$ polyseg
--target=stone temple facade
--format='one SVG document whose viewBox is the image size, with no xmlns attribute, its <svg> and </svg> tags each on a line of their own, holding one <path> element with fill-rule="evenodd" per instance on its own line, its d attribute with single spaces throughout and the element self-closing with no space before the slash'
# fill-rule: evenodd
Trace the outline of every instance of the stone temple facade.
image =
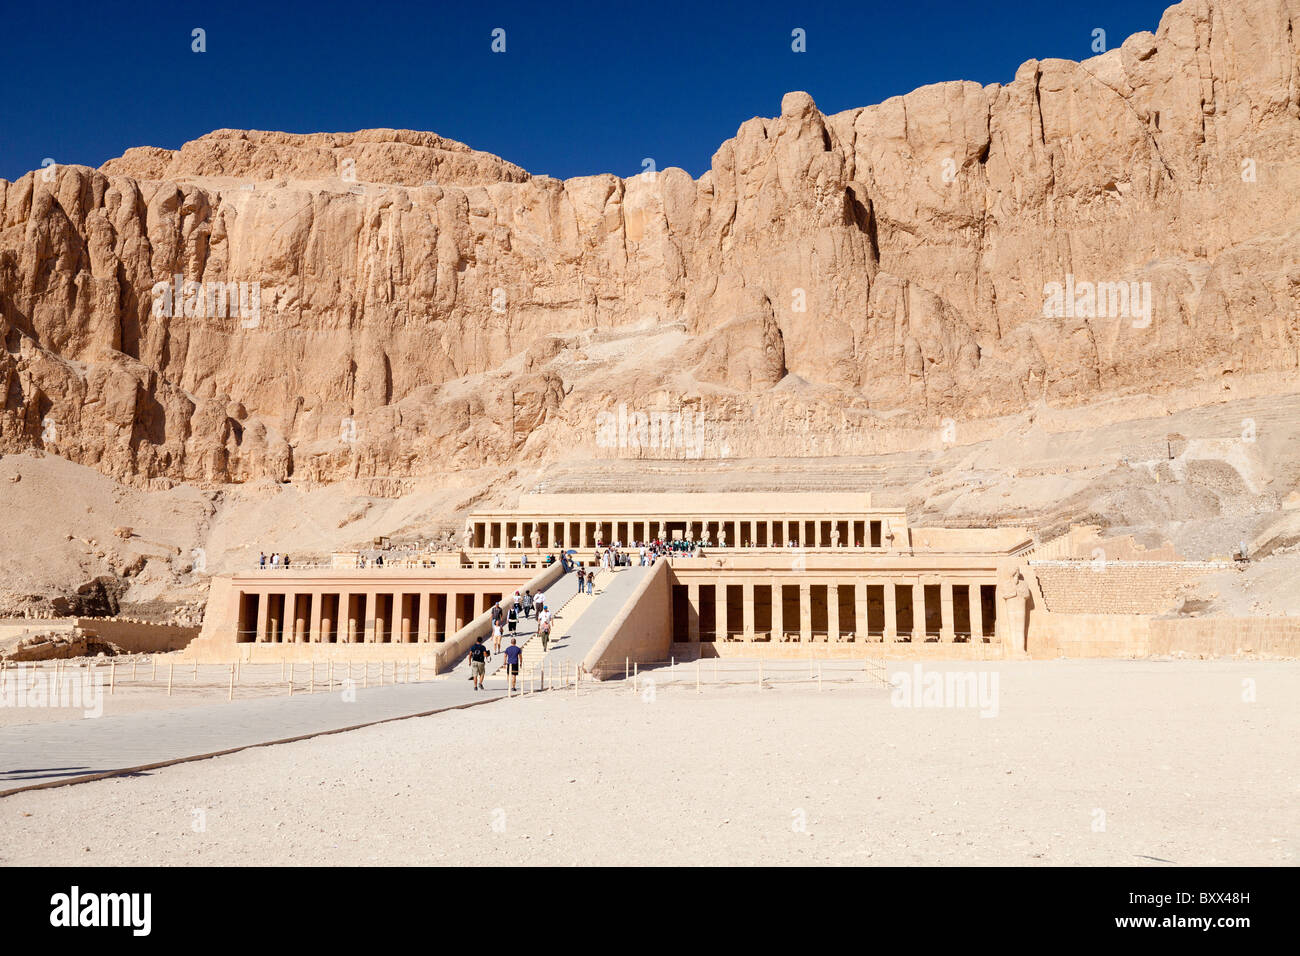
<svg viewBox="0 0 1300 956">
<path fill-rule="evenodd" d="M 466 634 L 483 628 L 491 604 L 520 590 L 545 588 L 562 574 L 558 556 L 563 552 L 589 567 L 597 561 L 597 547 L 618 544 L 640 561 L 633 545 L 652 540 L 697 542 L 694 554 L 666 559 L 652 599 L 638 594 L 634 616 L 642 629 L 650 618 L 656 646 L 667 655 L 675 643 L 706 656 L 725 644 L 766 656 L 808 653 L 812 645 L 834 645 L 840 655 L 879 653 L 881 645 L 948 647 L 955 656 L 1000 656 L 1024 652 L 1028 589 L 1021 566 L 1034 541 L 1023 529 L 912 528 L 902 509 L 875 507 L 864 493 L 651 494 L 524 494 L 515 509 L 473 512 L 467 517 L 457 550 L 408 555 L 395 565 L 359 567 L 354 555 L 336 555 L 331 566 L 251 571 L 214 582 L 203 632 L 192 651 L 211 657 L 236 655 L 251 659 L 339 657 L 435 657 L 439 669 L 451 665 Z"/>
</svg>

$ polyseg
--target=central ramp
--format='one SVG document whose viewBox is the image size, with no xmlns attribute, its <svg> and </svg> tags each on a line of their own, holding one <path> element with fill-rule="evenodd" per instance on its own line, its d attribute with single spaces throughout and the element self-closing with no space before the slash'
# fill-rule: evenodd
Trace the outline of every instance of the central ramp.
<svg viewBox="0 0 1300 956">
<path fill-rule="evenodd" d="M 620 614 L 633 596 L 642 582 L 653 571 L 651 567 L 633 566 L 609 570 L 599 576 L 605 580 L 603 591 L 599 586 L 590 604 L 565 632 L 552 642 L 547 659 L 555 665 L 568 663 L 572 669 L 582 662 L 608 627 Z"/>
</svg>

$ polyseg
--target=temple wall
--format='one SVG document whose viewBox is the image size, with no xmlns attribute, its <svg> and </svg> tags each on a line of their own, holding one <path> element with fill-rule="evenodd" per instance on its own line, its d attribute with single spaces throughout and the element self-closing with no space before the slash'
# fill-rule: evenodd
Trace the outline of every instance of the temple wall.
<svg viewBox="0 0 1300 956">
<path fill-rule="evenodd" d="M 1225 657 L 1249 654 L 1264 658 L 1300 658 L 1300 617 L 1274 618 L 1194 618 L 1170 620 L 1152 620 L 1150 626 L 1150 653 L 1154 656 L 1176 655 Z"/>
<path fill-rule="evenodd" d="M 85 633 L 94 635 L 119 646 L 129 653 L 159 653 L 180 650 L 188 646 L 200 633 L 200 627 L 121 620 L 108 618 L 83 618 L 76 619 L 76 626 Z"/>
<path fill-rule="evenodd" d="M 616 618 L 611 622 L 583 661 L 582 668 L 599 679 L 622 674 L 627 660 L 638 662 L 659 661 L 667 659 L 672 640 L 670 572 L 667 562 L 660 562 L 652 568 Z"/>
<path fill-rule="evenodd" d="M 1108 560 L 1095 562 L 1089 561 L 1031 562 L 1031 568 L 1038 581 L 1048 612 L 1072 614 L 1161 614 L 1175 609 L 1181 590 L 1207 576 L 1231 567 L 1221 562 L 1125 562 Z"/>
</svg>

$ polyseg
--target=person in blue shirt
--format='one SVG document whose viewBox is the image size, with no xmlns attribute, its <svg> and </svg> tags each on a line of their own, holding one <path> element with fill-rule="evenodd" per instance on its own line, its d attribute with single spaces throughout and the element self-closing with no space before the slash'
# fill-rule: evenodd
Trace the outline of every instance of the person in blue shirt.
<svg viewBox="0 0 1300 956">
<path fill-rule="evenodd" d="M 516 690 L 516 683 L 522 655 L 522 648 L 518 646 L 516 638 L 512 638 L 509 646 L 505 650 L 506 666 L 509 682 L 509 687 L 512 692 Z"/>
</svg>

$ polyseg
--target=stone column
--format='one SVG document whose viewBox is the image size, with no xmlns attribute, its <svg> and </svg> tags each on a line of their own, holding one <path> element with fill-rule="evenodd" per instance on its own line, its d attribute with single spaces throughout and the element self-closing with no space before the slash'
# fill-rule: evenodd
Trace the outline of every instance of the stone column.
<svg viewBox="0 0 1300 956">
<path fill-rule="evenodd" d="M 746 640 L 753 641 L 755 632 L 755 587 L 752 581 L 745 581 L 742 586 L 743 631 Z"/>
<path fill-rule="evenodd" d="M 949 581 L 942 581 L 941 586 L 941 642 L 950 643 L 955 642 L 955 620 L 953 594 L 953 584 Z"/>
<path fill-rule="evenodd" d="M 366 592 L 366 602 L 363 643 L 373 643 L 376 638 L 376 632 L 378 593 L 372 589 Z"/>
<path fill-rule="evenodd" d="M 827 610 L 828 632 L 827 639 L 828 643 L 838 643 L 840 638 L 839 603 L 838 582 L 831 582 L 827 587 Z"/>
<path fill-rule="evenodd" d="M 859 580 L 854 583 L 855 609 L 855 621 L 854 626 L 856 642 L 862 643 L 870 640 L 867 610 L 867 582 Z"/>
<path fill-rule="evenodd" d="M 924 643 L 926 636 L 926 629 L 925 622 L 926 618 L 925 595 L 924 585 L 918 580 L 912 584 L 913 594 L 913 622 L 912 639 L 913 643 Z"/>
<path fill-rule="evenodd" d="M 894 642 L 898 640 L 897 623 L 896 590 L 896 584 L 894 580 L 890 579 L 885 582 L 883 590 L 883 600 L 885 620 L 884 625 L 884 642 Z"/>
<path fill-rule="evenodd" d="M 687 585 L 688 591 L 688 640 L 692 643 L 698 643 L 700 638 L 700 598 L 699 585 L 696 581 Z"/>
<path fill-rule="evenodd" d="M 449 623 L 455 626 L 446 628 L 449 637 L 464 627 L 467 622 L 461 609 L 461 599 L 463 595 L 456 591 L 450 591 L 447 597 L 447 616 Z"/>
<path fill-rule="evenodd" d="M 416 639 L 418 643 L 424 644 L 430 642 L 430 630 L 429 626 L 432 604 L 432 595 L 426 591 L 421 591 L 416 598 L 416 612 L 417 628 Z"/>
<path fill-rule="evenodd" d="M 715 587 L 715 642 L 721 642 L 727 639 L 728 631 L 727 596 L 727 583 L 720 581 Z"/>
<path fill-rule="evenodd" d="M 310 619 L 308 639 L 312 643 L 319 643 L 323 640 L 321 628 L 324 594 L 319 588 L 310 593 Z"/>
<path fill-rule="evenodd" d="M 772 595 L 772 609 L 771 613 L 772 629 L 771 641 L 775 643 L 782 640 L 784 631 L 783 612 L 783 586 L 781 580 L 773 579 L 771 587 Z"/>
<path fill-rule="evenodd" d="M 405 592 L 399 592 L 393 596 L 395 633 L 391 639 L 393 643 L 409 643 L 413 642 L 412 631 L 412 614 L 418 614 L 419 599 L 416 595 L 415 606 L 409 610 L 406 608 Z"/>
<path fill-rule="evenodd" d="M 320 597 L 321 605 L 321 611 L 319 615 L 319 627 L 317 641 L 327 643 L 332 632 L 337 632 L 339 623 L 338 618 L 340 611 L 336 611 L 333 616 L 326 616 L 324 612 L 325 596 L 323 592 Z M 335 633 L 333 643 L 340 643 L 342 639 L 340 634 Z M 342 609 L 344 596 L 338 595 L 338 607 Z"/>
<path fill-rule="evenodd" d="M 981 586 L 977 583 L 968 585 L 968 602 L 970 609 L 970 615 L 971 643 L 981 643 L 983 639 L 983 619 L 981 593 Z"/>
<path fill-rule="evenodd" d="M 280 609 L 278 614 L 271 614 L 268 619 L 268 641 L 272 643 L 284 643 L 284 637 L 287 596 L 282 594 L 277 596 L 281 597 Z"/>
<path fill-rule="evenodd" d="M 269 616 L 270 594 L 262 592 L 259 596 L 256 623 L 255 643 L 263 643 L 269 641 Z"/>
<path fill-rule="evenodd" d="M 799 583 L 800 627 L 800 641 L 806 644 L 812 640 L 812 623 L 810 583 Z"/>
</svg>

